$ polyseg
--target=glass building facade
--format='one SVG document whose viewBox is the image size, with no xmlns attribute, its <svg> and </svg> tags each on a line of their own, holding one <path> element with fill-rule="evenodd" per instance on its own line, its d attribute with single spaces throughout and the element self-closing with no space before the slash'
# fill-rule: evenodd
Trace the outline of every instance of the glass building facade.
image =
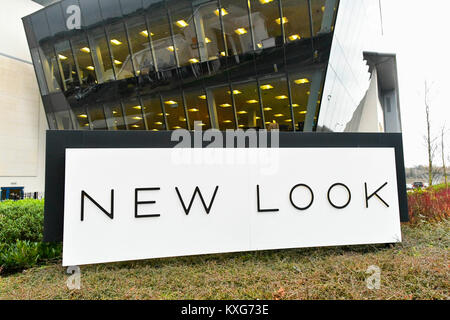
<svg viewBox="0 0 450 320">
<path fill-rule="evenodd" d="M 204 129 L 262 129 L 275 123 L 283 131 L 316 131 L 324 86 L 333 39 L 334 28 L 340 0 L 65 0 L 53 4 L 23 19 L 34 65 L 50 129 L 101 130 L 172 130 L 182 128 L 194 130 L 194 121 Z"/>
</svg>

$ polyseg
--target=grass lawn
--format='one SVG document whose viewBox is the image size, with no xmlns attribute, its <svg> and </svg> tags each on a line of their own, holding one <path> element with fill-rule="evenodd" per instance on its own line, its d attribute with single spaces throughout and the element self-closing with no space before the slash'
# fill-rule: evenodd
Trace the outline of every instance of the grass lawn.
<svg viewBox="0 0 450 320">
<path fill-rule="evenodd" d="M 0 299 L 449 299 L 450 277 L 449 263 L 450 221 L 421 225 L 414 227 L 403 225 L 403 243 L 392 246 L 383 245 L 328 248 L 318 248 L 256 252 L 148 260 L 144 261 L 85 266 L 81 268 L 81 290 L 69 290 L 66 286 L 67 275 L 60 261 L 29 269 L 24 272 L 0 276 Z M 381 289 L 370 290 L 366 287 L 367 269 L 371 264 L 381 268 Z"/>
</svg>

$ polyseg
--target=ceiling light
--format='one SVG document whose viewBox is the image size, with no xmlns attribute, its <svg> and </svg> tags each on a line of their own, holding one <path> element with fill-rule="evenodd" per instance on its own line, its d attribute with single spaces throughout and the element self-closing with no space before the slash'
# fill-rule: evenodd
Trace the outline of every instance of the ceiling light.
<svg viewBox="0 0 450 320">
<path fill-rule="evenodd" d="M 205 37 L 205 43 L 207 43 L 207 44 L 211 42 L 211 40 L 207 37 Z"/>
<path fill-rule="evenodd" d="M 262 110 L 267 111 L 272 111 L 272 108 L 268 107 L 266 107 Z"/>
<path fill-rule="evenodd" d="M 237 28 L 236 30 L 235 28 L 235 33 L 239 34 L 237 35 L 242 35 L 247 33 L 247 30 L 244 28 Z"/>
<path fill-rule="evenodd" d="M 233 90 L 233 92 L 232 90 L 233 94 L 237 95 L 243 93 L 241 91 L 237 90 Z M 228 94 L 230 94 L 230 91 L 228 91 Z"/>
<path fill-rule="evenodd" d="M 271 2 L 274 0 L 260 0 L 258 1 L 262 4 L 266 4 Z"/>
<path fill-rule="evenodd" d="M 231 107 L 231 104 L 225 103 L 223 104 L 221 104 L 220 107 Z"/>
<path fill-rule="evenodd" d="M 232 121 L 230 120 L 224 120 L 223 123 L 232 123 Z"/>
<path fill-rule="evenodd" d="M 197 112 L 200 110 L 196 108 L 192 108 L 187 111 L 192 112 Z"/>
<path fill-rule="evenodd" d="M 225 56 L 227 54 L 223 51 L 221 51 L 220 54 L 221 56 Z"/>
<path fill-rule="evenodd" d="M 262 43 L 257 43 L 257 46 L 260 50 L 263 46 Z"/>
<path fill-rule="evenodd" d="M 79 50 L 86 53 L 90 53 L 90 49 L 88 47 L 84 47 Z"/>
<path fill-rule="evenodd" d="M 299 104 L 292 104 L 292 107 L 299 107 Z"/>
<path fill-rule="evenodd" d="M 291 35 L 287 38 L 291 41 L 300 40 L 301 38 L 302 37 L 298 34 L 294 34 L 292 35 Z"/>
<path fill-rule="evenodd" d="M 247 111 L 244 110 L 242 111 L 237 112 L 237 114 L 247 114 Z"/>
<path fill-rule="evenodd" d="M 147 30 L 144 30 L 140 32 L 141 35 L 145 37 L 148 37 L 149 34 Z M 150 32 L 150 35 L 153 36 L 154 36 L 154 33 Z"/>
<path fill-rule="evenodd" d="M 181 127 L 179 126 L 175 126 L 171 129 L 181 129 Z"/>
<path fill-rule="evenodd" d="M 156 122 L 153 124 L 158 125 L 162 125 L 164 123 L 160 122 Z"/>
<path fill-rule="evenodd" d="M 136 116 L 131 119 L 138 120 L 142 120 L 142 117 Z"/>
<path fill-rule="evenodd" d="M 152 131 L 160 131 L 157 129 L 152 129 Z"/>
<path fill-rule="evenodd" d="M 139 110 L 143 109 L 142 108 L 139 104 L 138 106 L 134 106 L 133 108 Z"/>
<path fill-rule="evenodd" d="M 174 51 L 174 46 L 168 46 L 167 49 L 168 50 L 172 52 Z"/>
<path fill-rule="evenodd" d="M 285 119 L 287 120 L 283 120 L 286 122 L 292 122 L 292 119 Z"/>
<path fill-rule="evenodd" d="M 112 111 L 112 114 L 117 114 L 119 112 L 116 111 Z"/>
<path fill-rule="evenodd" d="M 206 100 L 207 99 L 206 95 L 202 95 L 200 96 L 197 97 L 203 100 Z"/>
<path fill-rule="evenodd" d="M 269 84 L 264 84 L 266 85 L 262 85 L 261 88 L 262 90 L 266 90 L 273 89 L 273 86 Z"/>
<path fill-rule="evenodd" d="M 258 103 L 258 100 L 253 99 L 251 100 L 245 101 L 250 104 L 254 104 Z"/>
<path fill-rule="evenodd" d="M 165 104 L 172 105 L 176 105 L 177 103 L 178 102 L 171 100 L 167 100 L 169 101 L 165 101 Z"/>
<path fill-rule="evenodd" d="M 274 21 L 278 24 L 282 24 L 280 23 L 284 24 L 288 22 L 288 19 L 286 17 L 282 17 L 281 19 L 279 18 Z"/>
<path fill-rule="evenodd" d="M 195 58 L 193 58 L 189 59 L 189 62 L 192 63 L 198 63 L 199 61 L 199 60 Z"/>
<path fill-rule="evenodd" d="M 181 28 L 183 28 L 188 26 L 188 23 L 186 21 L 182 20 L 178 20 L 176 23 L 177 26 Z"/>
<path fill-rule="evenodd" d="M 122 44 L 122 42 L 116 39 L 113 39 L 109 41 L 111 42 L 111 43 L 115 45 L 117 45 L 117 46 Z"/>
<path fill-rule="evenodd" d="M 260 120 L 262 118 L 258 116 L 254 118 L 257 120 Z"/>
<path fill-rule="evenodd" d="M 240 128 L 246 127 L 245 126 L 241 124 L 242 125 L 238 125 L 239 129 Z"/>
<path fill-rule="evenodd" d="M 87 66 L 86 69 L 93 71 L 95 68 L 92 66 Z"/>
<path fill-rule="evenodd" d="M 140 126 L 135 124 L 133 125 L 132 126 L 132 127 L 137 128 Z"/>
<path fill-rule="evenodd" d="M 275 114 L 274 117 L 282 117 L 285 115 L 280 113 L 279 114 Z"/>
<path fill-rule="evenodd" d="M 300 85 L 301 84 L 309 83 L 309 79 L 305 78 L 301 78 L 303 79 L 298 79 L 294 81 L 295 83 Z"/>
<path fill-rule="evenodd" d="M 87 118 L 89 117 L 85 114 L 81 114 L 77 116 L 80 118 Z"/>
<path fill-rule="evenodd" d="M 300 111 L 299 114 L 306 114 L 308 112 L 306 111 Z"/>
<path fill-rule="evenodd" d="M 58 54 L 58 56 L 60 60 L 64 60 L 69 59 L 67 57 L 61 54 Z"/>
<path fill-rule="evenodd" d="M 114 64 L 118 65 L 122 64 L 122 62 L 118 60 L 115 59 L 114 62 Z"/>
<path fill-rule="evenodd" d="M 220 10 L 221 14 L 221 16 L 224 16 L 228 14 L 227 10 L 225 8 L 221 8 Z M 217 16 L 219 16 L 219 9 L 216 9 L 214 12 L 216 15 Z"/>
<path fill-rule="evenodd" d="M 285 95 L 282 95 L 274 97 L 278 100 L 282 100 L 287 99 L 289 98 Z"/>
</svg>

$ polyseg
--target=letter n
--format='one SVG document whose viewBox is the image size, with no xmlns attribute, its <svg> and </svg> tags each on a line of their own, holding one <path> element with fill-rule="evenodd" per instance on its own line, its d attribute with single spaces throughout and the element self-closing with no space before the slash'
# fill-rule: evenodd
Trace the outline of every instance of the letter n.
<svg viewBox="0 0 450 320">
<path fill-rule="evenodd" d="M 92 202 L 104 213 L 111 219 L 115 218 L 114 217 L 114 191 L 112 188 L 111 193 L 111 206 L 110 213 L 107 211 L 97 202 L 83 190 L 81 192 L 81 221 L 84 221 L 84 201 L 85 197 L 89 199 Z"/>
</svg>

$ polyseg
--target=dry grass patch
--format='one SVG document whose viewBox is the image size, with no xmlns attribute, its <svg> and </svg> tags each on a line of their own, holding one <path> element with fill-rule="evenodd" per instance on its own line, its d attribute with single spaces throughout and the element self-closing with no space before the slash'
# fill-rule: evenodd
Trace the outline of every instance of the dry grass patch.
<svg viewBox="0 0 450 320">
<path fill-rule="evenodd" d="M 448 220 L 434 224 L 424 224 L 414 227 L 406 225 L 402 226 L 404 243 L 393 246 L 378 245 L 330 248 L 316 248 L 202 256 L 149 260 L 145 261 L 82 266 L 81 290 L 71 291 L 66 287 L 67 276 L 59 262 L 27 270 L 21 273 L 0 277 L 0 299 L 449 299 L 449 265 L 448 256 L 450 224 Z M 366 288 L 367 268 L 371 265 L 377 265 L 381 270 L 381 288 L 377 290 L 370 290 Z"/>
</svg>

